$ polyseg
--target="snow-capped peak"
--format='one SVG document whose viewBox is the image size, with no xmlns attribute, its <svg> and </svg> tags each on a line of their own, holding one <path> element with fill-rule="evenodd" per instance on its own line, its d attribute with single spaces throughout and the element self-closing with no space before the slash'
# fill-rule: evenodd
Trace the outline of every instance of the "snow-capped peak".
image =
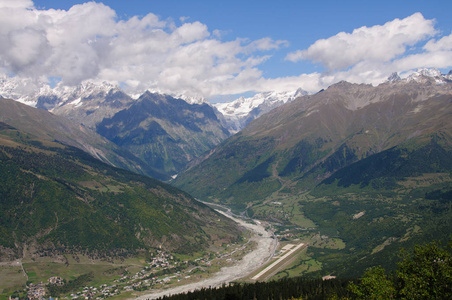
<svg viewBox="0 0 452 300">
<path fill-rule="evenodd" d="M 393 73 L 388 77 L 387 81 L 390 82 L 396 82 L 401 80 L 401 77 L 397 74 L 399 73 L 395 72 Z"/>
<path fill-rule="evenodd" d="M 435 68 L 422 68 L 415 71 L 409 72 L 402 75 L 405 79 L 401 79 L 399 75 L 395 72 L 388 77 L 387 82 L 392 83 L 398 83 L 405 84 L 403 83 L 413 82 L 422 83 L 431 82 L 437 84 L 443 84 L 448 81 L 452 80 L 452 73 L 450 72 L 446 75 L 442 74 L 441 71 Z"/>
<path fill-rule="evenodd" d="M 306 95 L 308 93 L 302 89 L 298 89 L 298 90 L 286 92 L 277 92 L 273 91 L 260 93 L 248 98 L 242 97 L 230 102 L 212 104 L 224 115 L 245 115 L 249 114 L 252 110 L 257 108 L 263 105 L 270 107 L 277 103 L 282 104 L 291 101 L 300 96 Z"/>
<path fill-rule="evenodd" d="M 441 71 L 435 68 L 421 68 L 423 69 L 419 69 L 411 74 L 406 79 L 407 82 L 413 81 L 420 82 L 424 82 L 430 78 L 433 78 L 437 84 L 441 84 L 445 82 L 445 77 L 441 72 Z"/>
<path fill-rule="evenodd" d="M 172 97 L 183 100 L 190 104 L 199 104 L 208 103 L 206 99 L 204 97 L 200 96 L 189 96 L 181 94 L 175 94 L 177 95 L 172 95 Z"/>
<path fill-rule="evenodd" d="M 438 77 L 442 76 L 442 74 L 438 69 L 434 68 L 421 68 L 423 69 L 419 69 L 410 76 L 420 76 L 420 75 L 428 77 Z"/>
<path fill-rule="evenodd" d="M 54 95 L 62 99 L 63 102 L 73 100 L 79 98 L 86 98 L 97 95 L 109 93 L 108 92 L 113 89 L 119 89 L 119 87 L 110 83 L 106 82 L 97 83 L 87 81 L 80 83 L 80 85 L 72 87 L 66 86 L 59 84 L 52 89 L 51 92 Z"/>
<path fill-rule="evenodd" d="M 101 82 L 97 83 L 88 81 L 83 82 L 77 86 L 66 86 L 60 83 L 59 83 L 53 88 L 48 84 L 44 82 L 36 81 L 26 78 L 2 76 L 0 79 L 0 93 L 3 97 L 10 98 L 31 106 L 37 107 L 40 100 L 45 98 L 52 99 L 51 103 L 46 103 L 45 108 L 50 110 L 55 107 L 60 106 L 67 102 L 72 102 L 77 99 L 83 99 L 101 95 L 105 95 L 112 89 L 119 89 L 119 87 L 107 82 Z"/>
<path fill-rule="evenodd" d="M 226 121 L 233 132 L 239 131 L 251 121 L 261 115 L 283 104 L 293 100 L 296 98 L 307 94 L 307 92 L 301 89 L 294 90 L 296 91 L 277 92 L 273 91 L 260 93 L 248 98 L 242 97 L 230 102 L 212 104 L 225 118 Z"/>
<path fill-rule="evenodd" d="M 36 101 L 34 96 L 40 91 L 47 91 L 50 87 L 46 88 L 45 83 L 37 81 L 32 80 L 27 78 L 11 77 L 5 75 L 0 78 L 0 94 L 3 97 L 13 99 L 28 105 L 32 106 L 36 106 Z"/>
</svg>

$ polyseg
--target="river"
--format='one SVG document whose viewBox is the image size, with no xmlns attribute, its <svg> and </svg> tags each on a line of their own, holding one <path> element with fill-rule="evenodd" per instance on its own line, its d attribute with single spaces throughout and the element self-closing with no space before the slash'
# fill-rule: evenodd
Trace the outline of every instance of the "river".
<svg viewBox="0 0 452 300">
<path fill-rule="evenodd" d="M 256 248 L 251 252 L 247 254 L 238 262 L 234 266 L 224 267 L 211 277 L 192 283 L 185 285 L 170 288 L 163 290 L 155 290 L 148 294 L 140 296 L 136 299 L 144 300 L 149 299 L 154 299 L 168 295 L 172 295 L 186 292 L 198 289 L 212 287 L 217 287 L 231 282 L 249 275 L 267 262 L 272 258 L 278 245 L 278 240 L 274 237 L 272 232 L 268 231 L 258 221 L 256 224 L 252 223 L 248 223 L 241 219 L 236 218 L 224 212 L 217 210 L 220 213 L 230 218 L 242 226 L 248 229 L 252 232 L 251 241 L 255 241 L 257 244 Z"/>
</svg>

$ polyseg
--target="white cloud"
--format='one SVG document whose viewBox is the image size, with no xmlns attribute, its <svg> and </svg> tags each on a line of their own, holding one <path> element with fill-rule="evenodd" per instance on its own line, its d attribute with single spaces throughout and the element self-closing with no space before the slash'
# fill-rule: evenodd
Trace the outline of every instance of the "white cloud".
<svg viewBox="0 0 452 300">
<path fill-rule="evenodd" d="M 400 70 L 399 72 L 409 71 L 410 70 L 420 68 L 448 68 L 452 66 L 452 51 L 445 51 L 441 50 L 439 51 L 431 52 L 416 54 L 404 57 L 398 60 L 393 63 L 394 69 Z"/>
<path fill-rule="evenodd" d="M 269 79 L 262 78 L 258 80 L 259 88 L 260 91 L 272 91 L 272 90 L 280 92 L 287 91 L 293 91 L 301 88 L 306 91 L 313 92 L 317 92 L 326 86 L 330 85 L 331 83 L 326 84 L 322 81 L 322 77 L 320 73 L 313 73 L 309 74 L 302 74 L 298 76 L 283 77 L 279 78 Z"/>
<path fill-rule="evenodd" d="M 428 51 L 430 52 L 441 51 L 448 51 L 452 50 L 452 33 L 448 36 L 443 37 L 439 40 L 437 41 L 435 40 L 429 40 L 423 48 Z"/>
<path fill-rule="evenodd" d="M 33 6 L 33 2 L 30 0 L 2 0 L 0 3 L 0 8 L 5 8 L 9 9 L 14 8 L 32 8 Z"/>
<path fill-rule="evenodd" d="M 276 78 L 265 78 L 260 66 L 271 58 L 270 54 L 288 46 L 288 41 L 274 40 L 267 37 L 256 40 L 240 39 L 221 41 L 224 32 L 217 30 L 210 31 L 206 25 L 196 21 L 188 22 L 188 17 L 181 17 L 182 24 L 178 26 L 171 20 L 163 20 L 151 13 L 141 17 L 136 16 L 126 20 L 118 20 L 115 11 L 102 3 L 90 2 L 74 6 L 68 10 L 41 10 L 34 7 L 31 0 L 0 0 L 0 69 L 3 73 L 38 79 L 53 77 L 61 78 L 63 84 L 74 85 L 84 80 L 107 81 L 121 83 L 133 92 L 148 89 L 158 90 L 162 92 L 210 97 L 216 95 L 238 94 L 250 91 L 260 92 L 271 90 L 282 91 L 302 88 L 313 93 L 340 80 L 362 83 L 379 83 L 394 71 L 403 72 L 420 67 L 431 67 L 444 68 L 452 64 L 452 35 L 441 37 L 434 27 L 434 20 L 427 20 L 419 12 L 404 19 L 397 19 L 378 26 L 358 28 L 351 33 L 342 32 L 330 38 L 317 41 L 307 49 L 289 53 L 285 59 L 293 61 L 308 60 L 323 64 L 327 68 L 326 72 Z"/>
<path fill-rule="evenodd" d="M 182 16 L 178 19 L 182 22 L 185 22 L 191 18 L 187 16 Z"/>
<path fill-rule="evenodd" d="M 266 51 L 288 46 L 288 42 L 282 40 L 274 41 L 270 38 L 266 37 L 268 38 L 263 38 L 252 42 L 247 45 L 246 47 L 247 51 L 251 52 L 258 51 Z"/>
<path fill-rule="evenodd" d="M 357 83 L 363 83 L 378 84 L 385 80 L 392 72 L 404 73 L 414 69 L 427 67 L 448 68 L 452 66 L 452 34 L 436 40 L 432 38 L 440 33 L 434 28 L 435 20 L 427 20 L 418 12 L 404 19 L 396 19 L 381 25 L 370 27 L 363 27 L 356 29 L 351 33 L 342 32 L 327 39 L 318 40 L 307 49 L 293 52 L 286 55 L 286 60 L 297 62 L 303 60 L 309 60 L 323 65 L 327 70 L 318 77 L 319 85 L 325 87 L 341 80 Z"/>
<path fill-rule="evenodd" d="M 404 53 L 408 47 L 417 43 L 436 33 L 433 20 L 426 20 L 420 13 L 416 13 L 404 19 L 396 19 L 381 26 L 377 25 L 372 27 L 363 27 L 356 29 L 351 33 L 341 32 L 334 36 L 327 39 L 322 39 L 317 41 L 306 50 L 293 52 L 287 55 L 287 60 L 296 61 L 305 59 L 312 60 L 323 65 L 330 70 L 336 70 L 345 69 L 362 61 L 373 61 L 386 62 Z"/>
<path fill-rule="evenodd" d="M 262 72 L 256 67 L 269 58 L 267 55 L 255 54 L 286 46 L 286 41 L 274 41 L 268 37 L 255 41 L 240 39 L 224 42 L 220 40 L 220 33 L 216 30 L 211 34 L 206 25 L 199 22 L 187 23 L 188 17 L 180 17 L 184 24 L 177 26 L 170 20 L 161 20 L 155 15 L 150 13 L 143 17 L 133 17 L 127 20 L 117 20 L 116 13 L 109 7 L 100 3 L 90 2 L 74 6 L 67 10 L 41 10 L 34 8 L 31 1 L 4 1 L 0 7 L 0 68 L 16 75 L 39 78 L 46 77 L 60 77 L 63 84 L 75 85 L 84 80 L 104 80 L 126 84 L 131 89 L 155 89 L 164 92 L 188 93 L 206 96 L 229 93 L 228 89 L 235 86 L 248 90 L 253 88 L 253 82 L 262 77 Z"/>
</svg>

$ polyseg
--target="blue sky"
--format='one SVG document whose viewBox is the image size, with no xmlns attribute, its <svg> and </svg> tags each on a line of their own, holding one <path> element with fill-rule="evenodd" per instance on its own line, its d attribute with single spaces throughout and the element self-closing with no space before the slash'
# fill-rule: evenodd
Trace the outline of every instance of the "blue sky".
<svg viewBox="0 0 452 300">
<path fill-rule="evenodd" d="M 149 89 L 213 98 L 223 95 L 262 91 L 266 89 L 285 90 L 300 87 L 311 92 L 340 80 L 378 84 L 392 72 L 407 73 L 419 67 L 436 67 L 445 72 L 452 66 L 452 17 L 452 1 L 272 1 L 160 1 L 134 0 L 122 1 L 110 0 L 94 3 L 70 0 L 4 0 L 24 3 L 23 8 L 55 21 L 36 24 L 31 22 L 27 26 L 43 33 L 46 38 L 29 46 L 37 49 L 24 53 L 31 57 L 25 61 L 0 53 L 0 66 L 6 74 L 60 78 L 64 84 L 76 84 L 84 79 L 116 81 L 130 89 Z M 70 42 L 64 40 L 72 35 L 76 36 L 72 47 L 63 48 Z M 125 46 L 127 42 L 134 55 L 126 60 L 128 54 Z M 11 27 L 11 33 L 24 28 L 24 24 Z M 90 14 L 105 23 L 89 22 Z M 86 50 L 86 55 L 69 53 L 74 48 L 80 53 Z M 132 19 L 146 26 L 134 27 Z M 162 53 L 154 48 L 166 44 Z M 27 37 L 28 31 L 17 36 Z M 15 20 L 3 20 L 11 25 Z M 46 62 L 45 54 L 52 58 Z M 167 35 L 157 35 L 158 30 Z M 62 22 L 72 18 L 74 22 Z M 193 53 L 201 53 L 197 59 Z M 85 32 L 80 37 L 76 32 Z M 67 30 L 67 34 L 56 35 Z M 145 38 L 150 42 L 143 44 Z M 98 26 L 98 31 L 91 29 Z M 59 65 L 58 69 L 50 66 Z"/>
</svg>

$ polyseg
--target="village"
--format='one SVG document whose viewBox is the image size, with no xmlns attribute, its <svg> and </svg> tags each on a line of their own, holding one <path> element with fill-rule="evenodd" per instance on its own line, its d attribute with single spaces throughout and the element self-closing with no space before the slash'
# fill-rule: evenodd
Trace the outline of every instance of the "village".
<svg viewBox="0 0 452 300">
<path fill-rule="evenodd" d="M 182 284 L 203 278 L 225 266 L 235 263 L 240 257 L 251 250 L 249 243 L 244 244 L 231 244 L 226 246 L 227 251 L 207 254 L 192 261 L 179 261 L 172 255 L 160 250 L 156 250 L 156 254 L 152 258 L 147 261 L 145 266 L 139 271 L 134 274 L 127 274 L 127 272 L 109 284 L 91 285 L 83 286 L 57 297 L 49 292 L 52 286 L 57 286 L 61 287 L 67 284 L 61 277 L 55 276 L 49 278 L 46 282 L 34 283 L 30 283 L 26 289 L 27 298 L 33 300 L 56 299 L 80 299 L 89 300 L 94 299 L 98 300 L 116 296 L 125 293 L 139 293 L 151 289 L 161 289 Z M 10 300 L 19 300 L 19 298 L 10 298 Z"/>
</svg>

